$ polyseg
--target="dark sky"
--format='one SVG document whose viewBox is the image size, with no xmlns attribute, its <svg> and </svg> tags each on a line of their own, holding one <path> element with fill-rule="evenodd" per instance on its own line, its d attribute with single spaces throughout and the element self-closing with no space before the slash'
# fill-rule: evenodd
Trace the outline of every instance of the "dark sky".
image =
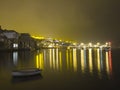
<svg viewBox="0 0 120 90">
<path fill-rule="evenodd" d="M 0 25 L 1 25 L 3 29 L 12 29 L 17 31 L 18 32 L 26 32 L 31 34 L 32 35 L 36 35 L 61 39 L 66 40 L 73 40 L 81 42 L 81 41 L 86 42 L 90 41 L 95 42 L 99 41 L 101 42 L 108 41 L 112 41 L 112 42 L 116 41 L 120 41 L 120 5 L 119 0 L 0 0 Z"/>
</svg>

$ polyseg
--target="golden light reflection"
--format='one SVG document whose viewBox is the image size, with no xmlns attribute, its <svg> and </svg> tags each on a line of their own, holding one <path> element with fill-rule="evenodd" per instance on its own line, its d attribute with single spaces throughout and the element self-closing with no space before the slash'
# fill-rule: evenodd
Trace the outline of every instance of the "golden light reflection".
<svg viewBox="0 0 120 90">
<path fill-rule="evenodd" d="M 60 69 L 62 72 L 62 54 L 63 53 L 59 52 L 59 56 L 60 64 Z"/>
<path fill-rule="evenodd" d="M 103 62 L 104 64 L 103 59 L 103 52 L 104 51 L 100 50 L 100 60 L 101 64 L 100 62 L 101 66 L 101 70 L 103 70 Z"/>
<path fill-rule="evenodd" d="M 52 51 L 53 50 L 49 49 L 49 58 L 50 62 L 49 60 L 50 64 L 50 68 L 52 68 L 52 62 L 53 64 L 52 59 Z"/>
<path fill-rule="evenodd" d="M 40 69 L 44 69 L 44 64 L 43 53 L 41 53 L 40 56 Z"/>
<path fill-rule="evenodd" d="M 77 56 L 76 49 L 73 49 L 73 67 L 74 71 L 77 71 Z"/>
<path fill-rule="evenodd" d="M 58 52 L 58 48 L 56 48 L 56 67 L 58 71 L 59 69 L 59 59 Z"/>
<path fill-rule="evenodd" d="M 66 57 L 67 69 L 69 69 L 69 59 L 68 61 L 69 57 L 68 54 L 68 50 L 66 50 Z"/>
<path fill-rule="evenodd" d="M 93 74 L 93 68 L 95 71 L 96 69 L 100 78 L 101 78 L 104 71 L 105 69 L 105 71 L 109 76 L 112 75 L 112 64 L 111 51 L 104 51 L 98 48 L 94 50 L 91 48 L 90 48 L 87 50 L 82 49 L 81 48 L 80 53 L 81 54 L 77 55 L 78 54 L 78 50 L 76 48 L 64 50 L 63 51 L 57 48 L 58 49 L 49 49 L 43 52 L 43 51 L 38 53 L 36 56 L 36 67 L 42 69 L 44 68 L 44 62 L 47 68 L 47 63 L 49 67 L 50 65 L 50 69 L 60 71 L 58 70 L 62 71 L 63 69 L 72 70 L 76 72 L 77 72 L 80 68 L 83 74 L 85 71 L 85 69 L 88 69 L 90 74 Z M 87 66 L 88 64 L 88 68 L 86 68 Z M 67 66 L 66 68 L 64 67 Z M 95 59 L 95 63 L 94 61 Z M 77 57 L 78 56 L 80 57 Z M 97 67 L 94 67 L 95 66 Z"/>
<path fill-rule="evenodd" d="M 84 74 L 85 68 L 85 58 L 86 56 L 84 52 L 85 52 L 82 48 L 81 51 L 81 69 Z"/>
<path fill-rule="evenodd" d="M 111 78 L 112 74 L 112 62 L 111 53 L 111 49 L 110 51 L 106 51 L 106 71 L 107 73 Z"/>
<path fill-rule="evenodd" d="M 55 68 L 55 49 L 52 49 L 52 60 L 53 64 L 52 62 L 53 68 L 54 70 Z"/>
<path fill-rule="evenodd" d="M 58 69 L 62 70 L 62 55 L 61 50 L 60 52 L 58 48 L 54 49 L 49 49 L 48 53 L 49 51 L 49 62 L 50 68 L 56 70 L 60 70 Z"/>
<path fill-rule="evenodd" d="M 72 66 L 73 63 L 72 60 L 72 50 L 70 50 L 70 68 L 72 69 L 73 64 Z"/>
<path fill-rule="evenodd" d="M 36 67 L 39 68 L 39 59 L 37 54 L 36 57 Z"/>
<path fill-rule="evenodd" d="M 106 52 L 106 70 L 108 75 L 109 73 L 109 62 L 108 59 L 109 61 L 108 56 L 108 52 Z"/>
<path fill-rule="evenodd" d="M 98 74 L 101 78 L 101 65 L 100 60 L 101 62 L 100 57 L 100 49 L 98 47 L 97 52 L 97 64 Z"/>
<path fill-rule="evenodd" d="M 49 49 L 49 59 L 50 61 L 49 62 L 50 68 L 55 69 L 56 69 L 57 64 L 56 66 L 56 59 L 57 61 L 55 54 L 56 56 L 56 52 L 55 49 Z"/>
<path fill-rule="evenodd" d="M 43 57 L 43 53 L 40 53 L 36 55 L 36 67 L 42 69 L 44 69 L 44 62 Z"/>
<path fill-rule="evenodd" d="M 93 67 L 92 56 L 92 49 L 90 47 L 89 52 L 89 65 L 90 73 L 94 72 L 93 71 Z"/>
</svg>

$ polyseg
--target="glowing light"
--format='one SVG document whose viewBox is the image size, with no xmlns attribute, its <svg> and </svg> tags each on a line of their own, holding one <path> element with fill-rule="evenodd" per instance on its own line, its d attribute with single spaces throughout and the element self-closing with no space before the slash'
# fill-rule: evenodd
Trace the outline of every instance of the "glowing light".
<svg viewBox="0 0 120 90">
<path fill-rule="evenodd" d="M 108 45 L 108 42 L 106 42 L 106 45 Z"/>
<path fill-rule="evenodd" d="M 55 69 L 59 70 L 59 54 L 58 49 L 49 49 L 49 54 L 50 64 L 50 68 L 54 69 L 55 71 Z"/>
<path fill-rule="evenodd" d="M 43 53 L 38 53 L 40 54 L 36 55 L 36 67 L 42 69 L 44 69 L 44 62 L 43 57 Z"/>
<path fill-rule="evenodd" d="M 87 44 L 90 46 L 88 47 L 92 47 L 92 43 Z"/>
<path fill-rule="evenodd" d="M 97 42 L 97 46 L 101 45 L 99 44 L 101 43 Z"/>
<path fill-rule="evenodd" d="M 107 52 L 109 53 L 109 65 L 110 69 L 109 67 L 110 71 L 111 76 L 112 74 L 112 60 L 111 55 L 111 51 Z"/>
<path fill-rule="evenodd" d="M 69 65 L 68 56 L 68 50 L 66 50 L 66 59 L 67 65 L 67 69 L 69 69 Z"/>
<path fill-rule="evenodd" d="M 86 46 L 84 44 L 83 48 L 86 49 Z"/>
<path fill-rule="evenodd" d="M 55 46 L 53 45 L 55 44 L 51 44 L 47 46 L 50 48 Z"/>
<path fill-rule="evenodd" d="M 53 50 L 49 49 L 49 54 L 50 62 L 50 66 L 52 69 L 52 62 L 53 64 L 52 59 L 52 51 Z"/>
<path fill-rule="evenodd" d="M 39 59 L 37 54 L 36 57 L 36 67 L 39 68 Z"/>
<path fill-rule="evenodd" d="M 18 48 L 18 44 L 14 43 L 13 46 L 13 48 Z"/>
<path fill-rule="evenodd" d="M 83 43 L 79 44 L 82 46 L 85 44 Z"/>
<path fill-rule="evenodd" d="M 70 66 L 72 69 L 72 50 L 70 50 Z"/>
<path fill-rule="evenodd" d="M 101 66 L 101 69 L 103 69 L 103 61 L 102 50 L 100 50 L 100 60 L 101 64 L 100 62 Z"/>
<path fill-rule="evenodd" d="M 60 39 L 59 41 L 61 42 L 63 40 Z"/>
<path fill-rule="evenodd" d="M 46 39 L 44 37 L 32 36 L 34 35 L 30 36 L 35 39 Z"/>
<path fill-rule="evenodd" d="M 44 62 L 43 57 L 43 53 L 40 53 L 40 69 L 44 69 Z"/>
<path fill-rule="evenodd" d="M 13 52 L 13 61 L 15 65 L 17 65 L 18 57 L 18 52 Z"/>
<path fill-rule="evenodd" d="M 108 59 L 109 61 L 108 56 L 108 52 L 106 52 L 106 70 L 108 75 L 109 73 L 109 62 Z"/>
<path fill-rule="evenodd" d="M 78 44 L 74 42 L 73 45 L 74 45 Z"/>
<path fill-rule="evenodd" d="M 73 65 L 74 71 L 77 71 L 77 58 L 76 49 L 73 49 Z"/>
<path fill-rule="evenodd" d="M 94 47 L 97 47 L 97 45 L 94 45 Z"/>
<path fill-rule="evenodd" d="M 111 55 L 111 51 L 107 51 L 109 52 L 106 51 L 106 68 L 107 73 L 109 76 L 112 75 L 112 60 Z"/>
<path fill-rule="evenodd" d="M 52 49 L 52 55 L 53 59 L 52 57 L 53 61 L 53 67 L 55 70 L 55 54 L 54 50 L 56 49 Z"/>
<path fill-rule="evenodd" d="M 59 52 L 59 56 L 60 64 L 60 69 L 62 72 L 62 56 L 61 52 Z"/>
<path fill-rule="evenodd" d="M 100 65 L 101 67 L 100 58 L 100 49 L 98 47 L 97 52 L 97 61 L 98 73 L 98 74 L 101 79 L 101 69 Z"/>
<path fill-rule="evenodd" d="M 93 69 L 92 60 L 92 49 L 90 47 L 89 52 L 89 67 L 91 74 Z"/>
<path fill-rule="evenodd" d="M 84 54 L 84 50 L 81 49 L 81 69 L 84 74 L 85 69 L 85 65 Z"/>
<path fill-rule="evenodd" d="M 57 71 L 59 69 L 59 65 L 58 58 L 58 47 L 56 50 L 56 65 Z"/>
</svg>

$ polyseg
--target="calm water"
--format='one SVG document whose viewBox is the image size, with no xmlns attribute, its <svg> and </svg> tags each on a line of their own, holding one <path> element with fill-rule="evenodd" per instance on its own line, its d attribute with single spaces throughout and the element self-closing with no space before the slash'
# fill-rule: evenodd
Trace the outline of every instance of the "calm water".
<svg viewBox="0 0 120 90">
<path fill-rule="evenodd" d="M 50 89 L 57 90 L 94 90 L 98 89 L 102 90 L 115 89 L 120 88 L 120 50 L 118 49 L 110 51 L 103 51 L 99 49 L 94 50 L 90 49 L 89 50 L 69 49 L 43 49 L 43 50 L 32 52 L 26 51 L 22 52 L 12 52 L 14 53 L 6 52 L 0 52 L 0 89 L 5 90 L 3 89 L 9 90 L 7 89 L 14 90 L 20 89 L 25 90 L 35 89 L 40 90 L 52 90 Z M 12 70 L 17 69 L 23 68 L 27 68 L 29 67 L 34 67 L 39 68 L 43 70 L 41 74 L 41 76 L 37 76 L 25 78 L 20 79 L 20 78 L 14 79 L 16 78 L 12 78 L 11 74 Z"/>
</svg>

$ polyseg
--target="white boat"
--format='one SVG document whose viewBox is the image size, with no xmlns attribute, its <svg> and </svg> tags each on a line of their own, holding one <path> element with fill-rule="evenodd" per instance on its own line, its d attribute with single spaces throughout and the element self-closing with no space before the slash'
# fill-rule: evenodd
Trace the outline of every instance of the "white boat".
<svg viewBox="0 0 120 90">
<path fill-rule="evenodd" d="M 12 76 L 15 77 L 21 77 L 28 76 L 39 75 L 41 72 L 41 70 L 37 68 L 27 68 L 25 69 L 15 70 L 12 72 Z"/>
</svg>

